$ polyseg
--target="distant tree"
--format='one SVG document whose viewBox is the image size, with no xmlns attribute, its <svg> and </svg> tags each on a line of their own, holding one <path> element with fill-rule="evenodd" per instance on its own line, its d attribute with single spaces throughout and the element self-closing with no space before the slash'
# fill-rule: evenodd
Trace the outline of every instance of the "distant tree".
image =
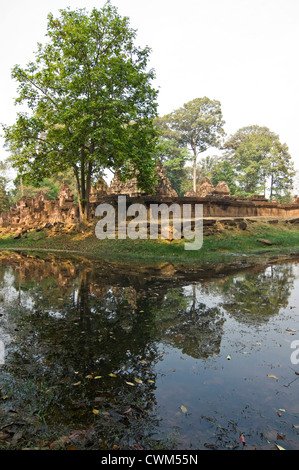
<svg viewBox="0 0 299 470">
<path fill-rule="evenodd" d="M 211 100 L 206 97 L 201 98 L 197 98 L 185 104 L 180 108 L 165 116 L 159 119 L 158 124 L 163 133 L 164 137 L 168 139 L 173 139 L 177 141 L 178 145 L 185 147 L 191 152 L 193 164 L 193 190 L 196 191 L 197 169 L 197 163 L 198 155 L 211 147 L 219 147 L 221 144 L 221 138 L 225 135 L 223 127 L 224 125 L 220 102 L 215 100 Z"/>
<path fill-rule="evenodd" d="M 35 60 L 28 63 L 25 69 L 15 65 L 12 76 L 19 83 L 17 103 L 27 104 L 30 113 L 19 113 L 15 125 L 4 127 L 6 142 L 10 150 L 13 163 L 23 178 L 24 183 L 41 181 L 57 172 L 72 168 L 78 189 L 81 221 L 86 221 L 88 216 L 90 188 L 94 178 L 98 178 L 106 168 L 117 171 L 125 178 L 136 176 L 140 187 L 146 191 L 152 190 L 155 179 L 157 133 L 152 121 L 157 115 L 157 91 L 151 86 L 155 75 L 153 70 L 148 70 L 150 49 L 135 46 L 136 31 L 130 27 L 128 18 L 122 18 L 108 1 L 101 10 L 93 9 L 89 15 L 85 10 L 61 10 L 59 19 L 49 13 L 47 33 L 50 42 L 44 45 L 39 44 Z"/>
<path fill-rule="evenodd" d="M 224 147 L 227 150 L 222 160 L 227 162 L 234 168 L 239 189 L 245 194 L 269 193 L 270 199 L 276 198 L 280 199 L 285 197 L 289 192 L 292 187 L 294 172 L 294 166 L 287 145 L 280 142 L 279 136 L 272 132 L 266 127 L 262 127 L 255 125 L 242 128 L 239 130 L 225 142 Z"/>
<path fill-rule="evenodd" d="M 216 164 L 218 160 L 218 156 L 207 156 L 203 158 L 202 158 L 198 164 L 197 167 L 197 179 L 199 184 L 202 184 L 201 183 L 204 178 L 208 178 L 211 179 L 211 177 L 212 171 Z"/>
<path fill-rule="evenodd" d="M 13 201 L 14 202 L 18 201 L 22 196 L 30 197 L 34 198 L 38 193 L 42 191 L 49 199 L 53 199 L 57 197 L 60 189 L 63 182 L 66 182 L 70 188 L 74 196 L 75 201 L 78 202 L 78 197 L 77 188 L 73 173 L 71 169 L 58 173 L 50 177 L 43 178 L 43 180 L 32 184 L 24 184 L 22 180 L 19 176 L 15 179 L 14 184 L 14 189 L 11 190 Z"/>
<path fill-rule="evenodd" d="M 294 167 L 288 148 L 286 144 L 282 144 L 277 140 L 276 143 L 268 157 L 268 161 L 267 165 L 268 169 L 267 175 L 269 179 L 269 187 L 270 199 L 277 199 L 287 203 L 291 197 L 291 191 L 293 188 L 294 178 L 296 173 Z"/>
<path fill-rule="evenodd" d="M 237 192 L 238 188 L 237 181 L 237 176 L 235 171 L 232 165 L 228 161 L 224 161 L 221 159 L 216 161 L 211 169 L 210 174 L 210 179 L 215 187 L 221 181 L 225 181 L 230 189 L 231 195 L 233 195 Z"/>
<path fill-rule="evenodd" d="M 8 210 L 11 204 L 11 200 L 9 192 L 7 190 L 7 180 L 2 176 L 0 176 L 0 213 L 4 212 Z"/>
<path fill-rule="evenodd" d="M 7 162 L 5 161 L 1 161 L 0 164 L 0 213 L 7 211 L 12 204 L 13 203 L 11 195 L 11 192 L 9 188 L 10 184 L 10 181 L 7 175 L 7 173 L 9 170 L 9 166 Z"/>
<path fill-rule="evenodd" d="M 220 181 L 225 181 L 230 189 L 232 196 L 237 189 L 237 183 L 236 185 L 237 176 L 235 171 L 231 164 L 227 161 L 223 161 L 222 156 L 214 155 L 216 156 L 207 156 L 202 159 L 201 160 L 198 165 L 198 174 L 199 184 L 205 178 L 209 178 L 214 186 L 216 187 Z"/>
<path fill-rule="evenodd" d="M 189 154 L 187 149 L 183 147 L 179 147 L 177 143 L 174 139 L 160 139 L 158 150 L 158 154 L 173 188 L 177 193 L 179 195 L 183 195 L 186 184 L 187 176 L 185 165 L 189 157 Z"/>
</svg>

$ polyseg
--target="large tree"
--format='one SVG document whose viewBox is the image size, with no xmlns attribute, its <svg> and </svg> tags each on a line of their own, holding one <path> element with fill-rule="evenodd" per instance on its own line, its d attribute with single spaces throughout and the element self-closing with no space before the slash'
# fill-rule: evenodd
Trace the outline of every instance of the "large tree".
<svg viewBox="0 0 299 470">
<path fill-rule="evenodd" d="M 19 82 L 17 103 L 28 105 L 28 113 L 20 112 L 13 126 L 4 126 L 6 142 L 9 147 L 14 165 L 25 182 L 40 181 L 56 172 L 72 168 L 78 189 L 81 220 L 86 221 L 88 216 L 90 187 L 94 179 L 98 178 L 107 168 L 118 172 L 124 179 L 137 175 L 140 188 L 149 191 L 155 181 L 155 154 L 157 133 L 153 121 L 157 114 L 157 91 L 153 88 L 154 70 L 148 69 L 149 47 L 140 48 L 135 45 L 136 31 L 130 27 L 128 18 L 120 16 L 109 0 L 101 10 L 94 9 L 88 14 L 84 8 L 74 11 L 61 9 L 59 19 L 49 13 L 47 31 L 48 43 L 44 45 L 39 44 L 35 57 L 25 68 L 15 66 L 11 76 Z"/>
<path fill-rule="evenodd" d="M 211 147 L 218 148 L 221 144 L 221 138 L 225 134 L 223 129 L 224 123 L 222 115 L 221 106 L 219 101 L 205 97 L 201 98 L 197 98 L 185 104 L 180 108 L 156 121 L 165 139 L 166 138 L 175 139 L 181 146 L 186 147 L 191 151 L 193 163 L 193 190 L 196 191 L 197 160 L 199 154 Z"/>
<path fill-rule="evenodd" d="M 240 129 L 226 141 L 224 148 L 227 149 L 223 159 L 230 163 L 235 170 L 238 183 L 240 190 L 246 194 L 267 193 L 268 191 L 270 199 L 276 198 L 281 199 L 288 195 L 293 183 L 294 169 L 292 160 L 287 145 L 280 142 L 279 136 L 271 131 L 266 127 L 254 125 L 245 127 Z"/>
</svg>

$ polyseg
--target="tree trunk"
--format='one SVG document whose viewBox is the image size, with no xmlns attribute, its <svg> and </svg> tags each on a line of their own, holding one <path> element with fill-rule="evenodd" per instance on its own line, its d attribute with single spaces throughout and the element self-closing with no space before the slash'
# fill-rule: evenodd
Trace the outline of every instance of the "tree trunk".
<svg viewBox="0 0 299 470">
<path fill-rule="evenodd" d="M 266 197 L 266 176 L 264 172 L 264 197 Z"/>
<path fill-rule="evenodd" d="M 85 163 L 84 152 L 85 151 L 81 150 L 81 167 L 80 171 L 76 166 L 73 167 L 75 176 L 76 178 L 78 193 L 79 215 L 81 223 L 85 224 L 89 221 L 90 197 L 91 182 L 92 168 L 92 163 L 90 162 L 87 163 L 87 169 Z"/>
<path fill-rule="evenodd" d="M 197 189 L 196 186 L 196 173 L 197 167 L 196 162 L 196 158 L 194 158 L 193 169 L 193 190 L 195 193 Z"/>
<path fill-rule="evenodd" d="M 84 203 L 81 208 L 81 211 L 79 206 L 80 214 L 80 221 L 82 224 L 86 224 L 88 222 L 89 216 L 88 211 L 89 213 L 86 203 Z"/>
<path fill-rule="evenodd" d="M 196 192 L 197 190 L 196 184 L 197 182 L 197 157 L 196 146 L 197 145 L 193 144 L 193 152 L 194 156 L 193 165 L 193 191 Z"/>
<path fill-rule="evenodd" d="M 85 153 L 83 145 L 81 148 L 81 168 L 80 172 L 81 176 L 81 192 L 79 195 L 79 199 L 81 202 L 81 208 L 79 204 L 80 212 L 80 221 L 84 223 L 88 222 L 87 221 L 88 216 L 86 212 L 86 191 L 85 170 Z"/>
<path fill-rule="evenodd" d="M 87 167 L 86 183 L 85 192 L 85 203 L 86 221 L 90 220 L 89 219 L 90 213 L 90 197 L 91 183 L 92 167 L 92 163 L 90 162 L 88 162 Z"/>
<path fill-rule="evenodd" d="M 81 189 L 81 194 L 79 194 L 79 210 L 80 222 L 83 223 L 87 223 L 89 219 L 89 209 L 90 205 L 89 204 L 89 195 L 90 189 L 87 193 L 87 189 L 85 185 L 82 192 L 82 186 Z"/>
<path fill-rule="evenodd" d="M 270 191 L 270 201 L 272 201 L 273 195 L 273 174 L 271 174 L 271 178 Z"/>
</svg>

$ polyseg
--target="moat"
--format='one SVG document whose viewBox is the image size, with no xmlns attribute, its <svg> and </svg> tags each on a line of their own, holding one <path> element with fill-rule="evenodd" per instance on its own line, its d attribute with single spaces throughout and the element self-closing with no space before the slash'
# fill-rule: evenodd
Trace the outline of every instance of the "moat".
<svg viewBox="0 0 299 470">
<path fill-rule="evenodd" d="M 295 260 L 212 277 L 175 275 L 169 270 L 160 275 L 159 270 L 138 266 L 121 268 L 116 265 L 77 258 L 12 253 L 2 254 L 0 268 L 0 339 L 4 348 L 0 373 L 0 449 L 119 449 L 134 450 L 163 449 L 218 450 L 276 449 L 299 450 L 299 444 L 299 351 L 294 346 L 299 337 L 299 261 Z"/>
</svg>

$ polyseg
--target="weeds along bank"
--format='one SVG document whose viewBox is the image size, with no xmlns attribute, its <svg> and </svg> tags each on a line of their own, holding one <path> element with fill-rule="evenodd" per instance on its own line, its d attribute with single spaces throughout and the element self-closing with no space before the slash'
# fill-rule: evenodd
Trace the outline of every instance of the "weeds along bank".
<svg viewBox="0 0 299 470">
<path fill-rule="evenodd" d="M 203 218 L 203 244 L 200 250 L 186 251 L 184 247 L 184 239 L 153 240 L 129 239 L 117 239 L 117 233 L 115 239 L 99 240 L 95 234 L 95 221 L 87 226 L 77 224 L 68 224 L 58 223 L 53 225 L 47 224 L 37 229 L 24 230 L 16 235 L 12 233 L 1 233 L 0 238 L 0 251 L 60 252 L 67 256 L 70 254 L 75 253 L 95 259 L 103 259 L 116 261 L 154 263 L 165 262 L 185 264 L 231 263 L 235 261 L 239 263 L 250 257 L 257 259 L 262 256 L 271 257 L 281 255 L 296 254 L 299 250 L 299 219 L 280 219 L 236 218 L 220 219 Z"/>
</svg>

